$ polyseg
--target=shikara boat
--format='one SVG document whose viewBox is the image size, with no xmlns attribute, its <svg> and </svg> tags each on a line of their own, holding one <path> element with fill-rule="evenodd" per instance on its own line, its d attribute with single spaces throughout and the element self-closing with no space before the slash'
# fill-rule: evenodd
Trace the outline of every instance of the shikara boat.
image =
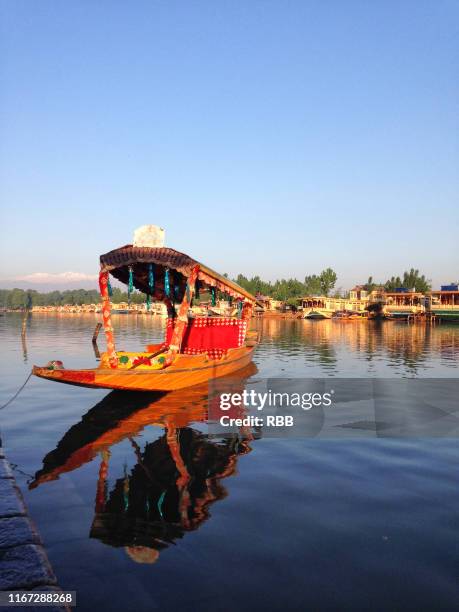
<svg viewBox="0 0 459 612">
<path fill-rule="evenodd" d="M 98 367 L 86 369 L 65 369 L 61 361 L 51 361 L 44 367 L 34 366 L 33 372 L 36 376 L 58 382 L 88 387 L 140 391 L 170 391 L 204 383 L 212 379 L 231 374 L 245 367 L 251 362 L 254 349 L 258 341 L 258 333 L 247 329 L 257 299 L 234 282 L 188 256 L 180 252 L 145 239 L 146 229 L 155 226 L 143 226 L 141 234 L 143 239 L 100 256 L 99 284 L 102 300 L 103 323 L 108 349 L 102 355 Z M 147 305 L 154 299 L 165 303 L 168 313 L 165 340 L 160 344 L 148 345 L 144 351 L 133 352 L 117 351 L 111 322 L 110 275 L 128 286 L 130 292 L 135 288 L 147 295 Z M 217 293 L 223 294 L 237 307 L 237 317 L 209 317 L 189 316 L 193 298 L 201 291 L 209 291 L 213 302 L 217 301 Z"/>
</svg>

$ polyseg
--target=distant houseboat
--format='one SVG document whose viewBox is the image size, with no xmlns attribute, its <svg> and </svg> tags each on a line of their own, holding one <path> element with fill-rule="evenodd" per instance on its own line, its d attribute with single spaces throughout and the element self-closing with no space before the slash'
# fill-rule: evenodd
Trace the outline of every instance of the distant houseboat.
<svg viewBox="0 0 459 612">
<path fill-rule="evenodd" d="M 111 313 L 114 314 L 129 314 L 130 310 L 130 307 L 128 303 L 122 302 L 120 303 L 114 303 L 112 304 Z"/>
<path fill-rule="evenodd" d="M 392 292 L 385 292 L 384 299 L 383 314 L 385 318 L 394 319 L 405 319 L 411 316 L 418 316 L 425 313 L 425 297 L 423 293 L 408 290 L 403 288 L 399 288 Z"/>
<path fill-rule="evenodd" d="M 335 311 L 331 306 L 329 298 L 322 296 L 318 296 L 316 297 L 306 297 L 301 299 L 301 304 L 303 311 L 303 315 L 305 319 L 330 319 Z"/>
<path fill-rule="evenodd" d="M 330 319 L 335 313 L 344 311 L 348 313 L 353 313 L 362 315 L 366 315 L 366 307 L 368 300 L 366 294 L 359 298 L 351 289 L 349 298 L 321 296 L 306 296 L 301 299 L 301 305 L 304 319 Z"/>
<path fill-rule="evenodd" d="M 459 322 L 459 285 L 455 284 L 450 285 L 443 285 L 439 291 L 433 291 L 428 294 L 428 307 L 431 313 L 442 320 L 449 321 Z"/>
</svg>

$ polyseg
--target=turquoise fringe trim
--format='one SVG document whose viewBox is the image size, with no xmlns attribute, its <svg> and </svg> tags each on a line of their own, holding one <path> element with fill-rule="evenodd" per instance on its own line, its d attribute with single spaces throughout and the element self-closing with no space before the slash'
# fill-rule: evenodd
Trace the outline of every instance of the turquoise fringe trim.
<svg viewBox="0 0 459 612">
<path fill-rule="evenodd" d="M 166 296 L 169 297 L 170 297 L 170 286 L 169 273 L 169 269 L 166 269 L 165 271 L 164 286 L 164 291 Z"/>
<path fill-rule="evenodd" d="M 130 306 L 131 300 L 131 295 L 133 291 L 134 286 L 133 281 L 133 271 L 132 266 L 129 266 L 129 271 L 128 290 L 128 303 Z"/>
</svg>

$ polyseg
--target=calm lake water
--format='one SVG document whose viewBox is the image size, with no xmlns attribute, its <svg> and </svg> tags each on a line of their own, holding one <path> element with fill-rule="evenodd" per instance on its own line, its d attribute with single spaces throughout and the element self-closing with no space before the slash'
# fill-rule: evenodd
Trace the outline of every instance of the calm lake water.
<svg viewBox="0 0 459 612">
<path fill-rule="evenodd" d="M 459 446 L 456 439 L 352 437 L 348 439 L 212 439 L 205 434 L 205 398 L 199 389 L 160 397 L 149 394 L 120 394 L 62 385 L 32 378 L 17 400 L 0 413 L 3 442 L 33 518 L 43 538 L 59 582 L 64 589 L 77 591 L 78 610 L 271 610 L 457 610 L 459 502 Z M 254 357 L 259 377 L 425 377 L 455 378 L 459 372 L 459 326 L 391 323 L 273 320 L 256 321 L 263 335 Z M 32 365 L 62 358 L 66 367 L 91 367 L 97 363 L 90 342 L 97 315 L 33 315 L 29 321 L 26 346 L 20 342 L 21 316 L 10 314 L 0 317 L 2 404 L 22 385 Z M 135 350 L 162 337 L 164 321 L 158 317 L 114 316 L 118 348 Z M 192 477 L 190 481 L 179 477 L 184 468 Z M 104 348 L 103 333 L 98 344 Z"/>
</svg>

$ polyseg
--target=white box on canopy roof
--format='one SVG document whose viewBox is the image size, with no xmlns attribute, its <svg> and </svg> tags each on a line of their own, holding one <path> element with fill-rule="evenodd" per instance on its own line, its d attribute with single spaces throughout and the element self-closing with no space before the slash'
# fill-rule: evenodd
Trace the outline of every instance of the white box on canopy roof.
<svg viewBox="0 0 459 612">
<path fill-rule="evenodd" d="M 164 247 L 165 241 L 165 230 L 155 225 L 145 225 L 135 229 L 134 236 L 133 246 L 140 247 L 149 247 L 153 248 L 158 247 Z"/>
</svg>

